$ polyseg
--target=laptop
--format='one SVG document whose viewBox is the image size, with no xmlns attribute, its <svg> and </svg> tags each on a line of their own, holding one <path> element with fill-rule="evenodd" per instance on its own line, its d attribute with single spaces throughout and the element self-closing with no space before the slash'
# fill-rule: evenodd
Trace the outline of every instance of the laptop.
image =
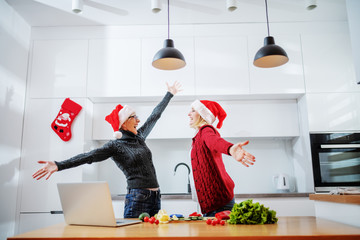
<svg viewBox="0 0 360 240">
<path fill-rule="evenodd" d="M 142 221 L 135 219 L 115 219 L 111 196 L 108 184 L 107 182 L 82 182 L 80 183 L 58 183 L 57 185 L 63 212 L 66 223 L 70 225 L 104 226 L 117 227 L 140 223 Z"/>
</svg>

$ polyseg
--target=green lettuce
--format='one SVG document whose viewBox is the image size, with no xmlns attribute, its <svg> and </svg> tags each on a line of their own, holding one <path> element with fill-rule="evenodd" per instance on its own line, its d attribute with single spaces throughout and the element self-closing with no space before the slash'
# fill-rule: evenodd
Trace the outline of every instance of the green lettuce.
<svg viewBox="0 0 360 240">
<path fill-rule="evenodd" d="M 235 203 L 232 209 L 230 214 L 230 218 L 227 223 L 234 224 L 273 224 L 277 222 L 279 218 L 276 218 L 276 211 L 272 210 L 269 210 L 269 208 L 264 207 L 264 205 L 257 202 L 255 203 L 254 204 L 252 199 L 249 199 L 239 203 Z"/>
</svg>

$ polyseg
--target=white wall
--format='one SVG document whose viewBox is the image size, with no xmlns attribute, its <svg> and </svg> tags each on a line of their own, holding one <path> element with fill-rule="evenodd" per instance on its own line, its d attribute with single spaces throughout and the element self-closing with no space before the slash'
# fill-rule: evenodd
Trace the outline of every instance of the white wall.
<svg viewBox="0 0 360 240">
<path fill-rule="evenodd" d="M 0 83 L 0 159 L 0 240 L 14 235 L 18 184 L 20 160 L 23 117 L 25 99 L 26 81 L 27 67 L 31 28 L 4 0 L 0 0 Z"/>
<path fill-rule="evenodd" d="M 347 9 L 349 26 L 350 31 L 351 43 L 354 61 L 356 74 L 357 76 L 357 81 L 360 85 L 360 44 L 359 46 L 360 38 L 360 17 L 359 13 L 360 5 L 360 1 L 356 0 L 346 0 Z"/>
</svg>

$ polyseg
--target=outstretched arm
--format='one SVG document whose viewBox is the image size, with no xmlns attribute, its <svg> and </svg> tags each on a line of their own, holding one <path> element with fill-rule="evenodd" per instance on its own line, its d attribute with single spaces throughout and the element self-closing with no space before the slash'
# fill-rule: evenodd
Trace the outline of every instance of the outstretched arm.
<svg viewBox="0 0 360 240">
<path fill-rule="evenodd" d="M 47 175 L 46 180 L 48 180 L 53 173 L 59 170 L 58 169 L 58 168 L 54 161 L 38 161 L 39 164 L 45 164 L 42 168 L 35 172 L 32 176 L 34 179 L 39 180 Z"/>
<path fill-rule="evenodd" d="M 178 82 L 176 80 L 172 86 L 171 86 L 166 82 L 167 87 L 169 92 L 174 95 L 175 95 L 179 92 L 182 91 L 181 86 L 182 85 Z"/>
<path fill-rule="evenodd" d="M 255 157 L 251 154 L 245 151 L 242 147 L 248 144 L 249 142 L 250 141 L 247 141 L 243 142 L 237 143 L 232 146 L 229 151 L 230 155 L 236 160 L 242 163 L 244 166 L 249 167 L 249 165 L 253 165 L 255 161 Z"/>
<path fill-rule="evenodd" d="M 153 128 L 167 106 L 171 99 L 177 92 L 181 91 L 181 84 L 176 81 L 175 82 L 171 87 L 168 83 L 166 83 L 167 85 L 168 91 L 167 91 L 165 96 L 161 101 L 153 110 L 151 114 L 147 119 L 143 125 L 139 128 L 138 133 L 141 136 L 145 139 L 150 133 Z"/>
</svg>

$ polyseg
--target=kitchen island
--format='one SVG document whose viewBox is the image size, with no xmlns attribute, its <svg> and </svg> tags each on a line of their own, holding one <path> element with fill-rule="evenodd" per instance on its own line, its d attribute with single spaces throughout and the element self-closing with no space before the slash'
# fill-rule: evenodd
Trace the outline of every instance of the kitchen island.
<svg viewBox="0 0 360 240">
<path fill-rule="evenodd" d="M 171 222 L 167 224 L 161 224 L 157 225 L 148 223 L 143 223 L 116 228 L 106 227 L 76 226 L 67 225 L 64 223 L 33 231 L 8 238 L 8 240 L 31 239 L 39 239 L 43 238 L 50 239 L 138 239 L 190 239 L 233 239 L 250 239 L 254 240 L 267 239 L 319 239 L 323 240 L 327 239 L 356 240 L 360 240 L 360 228 L 319 218 L 311 217 L 279 217 L 278 224 L 256 225 L 231 225 L 226 223 L 226 226 L 216 225 L 217 226 L 208 225 L 203 221 L 187 221 Z"/>
</svg>

